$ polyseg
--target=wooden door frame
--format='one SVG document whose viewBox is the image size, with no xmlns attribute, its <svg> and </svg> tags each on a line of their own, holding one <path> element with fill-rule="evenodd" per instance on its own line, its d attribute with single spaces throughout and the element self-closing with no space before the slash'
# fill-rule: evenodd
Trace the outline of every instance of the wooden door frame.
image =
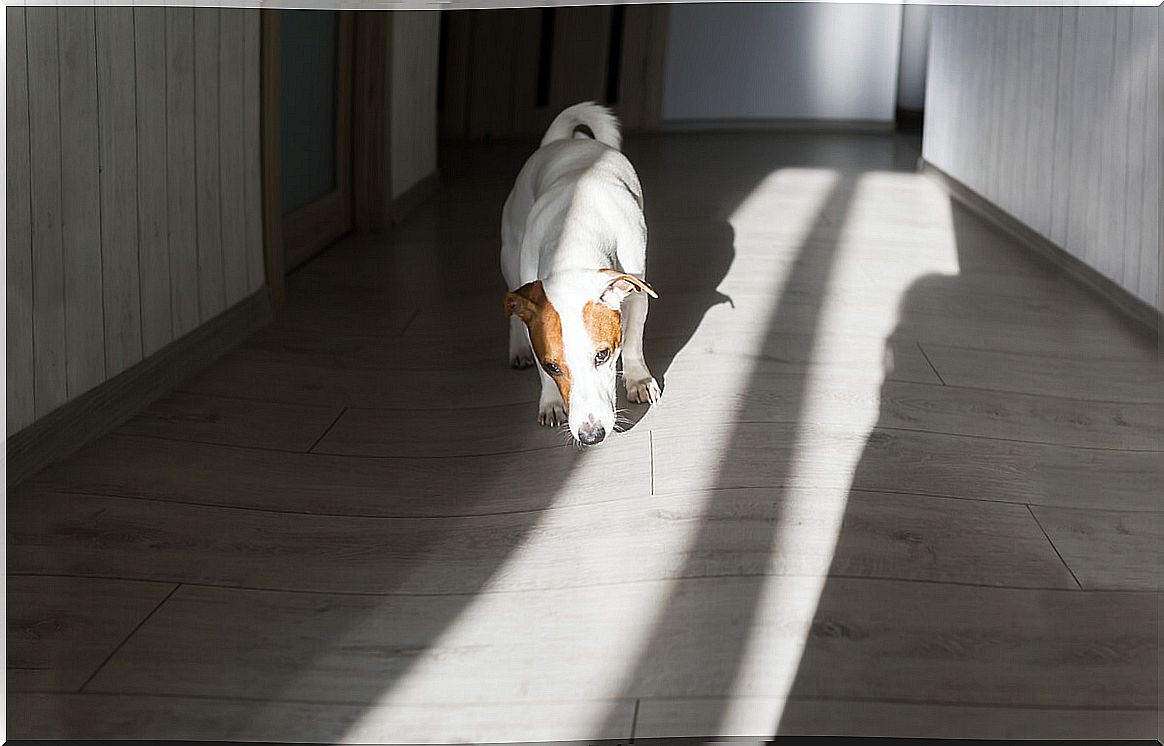
<svg viewBox="0 0 1164 746">
<path fill-rule="evenodd" d="M 338 238 L 350 229 L 358 231 L 376 230 L 382 226 L 363 217 L 378 211 L 365 205 L 370 196 L 390 194 L 387 102 L 391 92 L 390 50 L 391 13 L 386 11 L 339 11 L 341 44 L 350 44 L 351 54 L 342 56 L 339 74 L 352 82 L 341 88 L 340 112 L 349 113 L 348 121 L 340 121 L 336 134 L 337 189 L 320 199 L 284 217 L 281 197 L 280 70 L 281 66 L 280 9 L 262 9 L 261 18 L 260 108 L 261 112 L 263 247 L 267 282 L 273 303 L 277 306 L 285 301 L 285 275 L 313 253 L 306 247 Z M 369 98 L 369 91 L 378 93 L 384 106 L 377 106 Z M 333 219 L 339 207 L 343 223 Z"/>
</svg>

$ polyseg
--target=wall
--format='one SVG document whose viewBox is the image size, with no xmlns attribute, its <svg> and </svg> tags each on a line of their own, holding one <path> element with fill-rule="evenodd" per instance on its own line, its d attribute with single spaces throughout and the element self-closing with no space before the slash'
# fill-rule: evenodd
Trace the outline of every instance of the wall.
<svg viewBox="0 0 1164 746">
<path fill-rule="evenodd" d="M 13 433 L 139 361 L 245 298 L 264 283 L 261 240 L 259 137 L 259 28 L 257 11 L 213 8 L 9 7 L 6 12 L 7 112 L 7 433 Z"/>
<path fill-rule="evenodd" d="M 890 121 L 894 118 L 901 25 L 901 6 L 890 5 L 767 3 L 727 4 L 672 4 L 664 76 L 663 120 L 752 119 L 825 119 Z"/>
<path fill-rule="evenodd" d="M 910 111 L 923 111 L 924 105 L 931 11 L 931 7 L 924 5 L 904 5 L 902 11 L 901 42 L 898 81 L 897 106 L 902 109 Z"/>
<path fill-rule="evenodd" d="M 1160 47 L 1164 8 L 1000 8 L 942 7 L 933 9 L 923 157 L 1158 310 L 1164 308 L 1159 292 L 1161 239 L 1161 88 Z"/>
<path fill-rule="evenodd" d="M 440 17 L 438 12 L 429 11 L 394 12 L 392 44 L 391 165 L 392 175 L 392 196 L 397 197 L 426 177 L 434 173 L 437 167 L 437 131 L 436 110 Z"/>
</svg>

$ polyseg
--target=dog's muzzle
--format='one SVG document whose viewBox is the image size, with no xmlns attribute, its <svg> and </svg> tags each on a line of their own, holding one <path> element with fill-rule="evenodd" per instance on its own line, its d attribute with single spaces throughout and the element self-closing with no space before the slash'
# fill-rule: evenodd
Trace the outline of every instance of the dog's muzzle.
<svg viewBox="0 0 1164 746">
<path fill-rule="evenodd" d="M 603 441 L 606 436 L 606 430 L 602 425 L 596 422 L 592 418 L 579 427 L 578 438 L 579 442 L 588 446 L 595 445 Z"/>
</svg>

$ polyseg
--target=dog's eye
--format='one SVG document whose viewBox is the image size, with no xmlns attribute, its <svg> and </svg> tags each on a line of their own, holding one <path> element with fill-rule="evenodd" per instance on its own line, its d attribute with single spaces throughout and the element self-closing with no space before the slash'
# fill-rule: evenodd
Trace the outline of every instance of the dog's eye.
<svg viewBox="0 0 1164 746">
<path fill-rule="evenodd" d="M 600 365 L 607 361 L 610 356 L 610 349 L 602 349 L 596 353 L 595 358 L 595 364 Z"/>
<path fill-rule="evenodd" d="M 544 362 L 543 367 L 547 373 L 553 376 L 560 376 L 562 372 L 559 367 L 555 364 L 551 362 Z"/>
</svg>

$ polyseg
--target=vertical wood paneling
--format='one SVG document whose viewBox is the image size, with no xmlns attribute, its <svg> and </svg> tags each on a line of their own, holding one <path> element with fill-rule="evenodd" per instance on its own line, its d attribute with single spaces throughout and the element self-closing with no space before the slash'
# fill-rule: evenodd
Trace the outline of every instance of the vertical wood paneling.
<svg viewBox="0 0 1164 746">
<path fill-rule="evenodd" d="M 260 13 L 256 10 L 246 10 L 244 21 L 244 97 L 243 102 L 244 112 L 245 197 L 247 274 L 248 278 L 247 291 L 252 292 L 262 286 L 265 280 L 262 233 L 262 186 L 260 108 L 260 56 L 261 48 L 260 25 Z"/>
<path fill-rule="evenodd" d="M 585 7 L 558 7 L 556 18 L 552 73 L 552 109 L 556 112 L 579 101 L 590 100 L 601 100 L 605 89 L 606 66 L 608 54 L 611 6 L 589 6 Z"/>
<path fill-rule="evenodd" d="M 1140 137 L 1128 136 L 1125 142 L 1127 151 L 1126 196 L 1123 213 L 1125 240 L 1129 254 L 1123 270 L 1123 283 L 1125 287 L 1138 288 L 1141 257 L 1145 248 L 1142 244 L 1143 234 L 1141 228 L 1144 205 L 1143 201 L 1146 159 L 1151 157 L 1146 134 Z M 1122 94 L 1128 101 L 1128 123 L 1130 136 L 1137 122 L 1146 127 L 1147 80 L 1149 72 L 1147 68 L 1153 36 L 1152 29 L 1143 27 L 1144 18 L 1139 11 L 1133 9 L 1130 13 L 1128 46 L 1130 53 L 1120 71 Z"/>
<path fill-rule="evenodd" d="M 1160 284 L 1161 135 L 1160 130 L 1160 8 L 1071 8 L 943 7 L 935 10 L 927 89 L 927 124 L 923 147 L 926 158 L 1130 292 L 1161 309 Z"/>
<path fill-rule="evenodd" d="M 247 272 L 245 209 L 246 205 L 245 175 L 243 73 L 244 45 L 243 10 L 225 8 L 220 10 L 219 99 L 219 164 L 221 219 L 221 234 L 223 265 L 225 306 L 229 307 L 244 298 L 249 288 Z"/>
<path fill-rule="evenodd" d="M 6 133 L 6 249 L 7 433 L 15 432 L 35 419 L 33 329 L 33 262 L 31 232 L 29 99 L 25 13 L 24 8 L 8 8 L 6 12 Z"/>
<path fill-rule="evenodd" d="M 483 64 L 472 65 L 469 74 L 469 104 L 467 114 L 467 132 L 470 139 L 509 135 L 513 131 L 514 105 L 514 88 L 511 84 L 512 54 L 515 45 L 518 15 L 521 11 L 505 9 L 472 11 L 472 59 L 502 61 L 498 66 Z"/>
<path fill-rule="evenodd" d="M 1128 146 L 1130 91 L 1126 70 L 1131 50 L 1130 8 L 1115 8 L 1113 12 L 1113 39 L 1111 60 L 1109 64 L 1111 81 L 1107 91 L 1107 117 L 1101 128 L 1103 140 L 1103 166 L 1101 170 L 1101 192 L 1098 227 L 1100 231 L 1097 242 L 1096 255 L 1101 262 L 1100 269 L 1109 277 L 1121 282 L 1125 280 L 1125 263 L 1139 266 L 1139 242 L 1129 242 L 1126 227 L 1126 203 L 1129 197 L 1128 186 Z M 1125 247 L 1123 251 L 1111 251 L 1113 245 Z"/>
<path fill-rule="evenodd" d="M 1074 47 L 1073 97 L 1071 115 L 1070 167 L 1067 186 L 1069 194 L 1066 245 L 1077 247 L 1081 256 L 1086 257 L 1088 246 L 1087 228 L 1088 212 L 1092 192 L 1090 176 L 1093 172 L 1092 163 L 1096 133 L 1090 122 L 1099 98 L 1096 86 L 1086 84 L 1090 75 L 1094 75 L 1097 56 L 1096 51 L 1091 41 L 1095 35 L 1095 9 L 1081 8 L 1077 12 L 1076 33 Z"/>
<path fill-rule="evenodd" d="M 15 433 L 71 399 L 99 385 L 250 294 L 263 284 L 259 102 L 259 14 L 253 10 L 99 6 L 12 8 L 6 15 L 7 194 L 6 233 L 9 434 Z"/>
<path fill-rule="evenodd" d="M 219 167 L 219 86 L 218 67 L 220 48 L 219 8 L 199 8 L 194 13 L 194 124 L 199 315 L 200 321 L 204 322 L 219 314 L 225 307 L 225 285 L 222 240 Z"/>
<path fill-rule="evenodd" d="M 1154 302 L 1157 308 L 1164 308 L 1164 293 L 1161 289 L 1164 254 L 1164 237 L 1161 233 L 1161 226 L 1164 195 L 1164 133 L 1161 110 L 1164 105 L 1164 70 L 1161 63 L 1161 46 L 1164 42 L 1164 7 L 1136 10 L 1149 34 L 1148 57 L 1142 92 L 1145 102 L 1144 137 L 1146 155 L 1144 159 L 1145 171 L 1141 197 L 1143 201 L 1142 231 L 1138 288 L 1140 297 Z"/>
<path fill-rule="evenodd" d="M 167 159 L 169 251 L 171 286 L 171 308 L 174 339 L 192 331 L 199 323 L 198 260 L 196 220 L 196 179 L 194 133 L 195 129 L 194 60 L 194 10 L 187 8 L 166 8 L 167 88 Z"/>
<path fill-rule="evenodd" d="M 41 416 L 67 400 L 66 361 L 66 334 L 61 213 L 61 173 L 58 20 L 58 9 L 46 7 L 31 7 L 26 10 L 26 36 L 28 48 L 30 154 L 30 191 L 33 291 L 34 400 L 36 417 Z"/>
<path fill-rule="evenodd" d="M 95 14 L 99 117 L 101 258 L 106 357 L 105 377 L 111 377 L 142 359 L 141 313 L 138 238 L 136 95 L 134 50 L 133 9 L 126 7 L 103 8 Z"/>
<path fill-rule="evenodd" d="M 100 221 L 99 136 L 95 41 L 95 17 L 93 8 L 70 7 L 59 9 L 60 65 L 60 105 L 62 204 L 65 315 L 66 323 L 66 376 L 70 398 L 85 392 L 105 379 L 106 373 L 102 254 Z"/>
<path fill-rule="evenodd" d="M 1047 170 L 1055 167 L 1055 121 L 1058 93 L 1061 13 L 1053 9 L 1037 8 L 1033 12 L 1033 47 L 1031 100 L 1032 114 L 1028 127 L 1024 189 L 1032 203 L 1030 211 L 1032 226 L 1045 236 L 1052 236 L 1052 197 L 1054 190 L 1045 186 Z"/>
<path fill-rule="evenodd" d="M 137 184 L 138 238 L 142 342 L 143 354 L 148 357 L 173 339 L 169 245 L 168 198 L 166 15 L 165 8 L 134 8 L 135 78 L 136 82 L 138 179 Z"/>
<path fill-rule="evenodd" d="M 1025 188 L 1027 162 L 1025 156 L 1029 149 L 1030 125 L 1034 116 L 1035 102 L 1031 86 L 1034 78 L 1033 55 L 1035 44 L 1033 33 L 1033 8 L 1018 8 L 1015 29 L 1016 49 L 1014 66 L 1011 73 L 1014 77 L 1012 103 L 1010 107 L 1014 136 L 1007 139 L 1011 146 L 1007 155 L 1011 169 L 1008 184 L 1008 200 L 1014 205 L 1013 214 L 1028 224 L 1032 222 L 1032 206 L 1030 196 Z"/>
<path fill-rule="evenodd" d="M 1115 26 L 1115 8 L 1086 8 L 1083 13 L 1086 19 L 1084 44 L 1090 55 L 1087 78 L 1091 84 L 1085 87 L 1090 95 L 1091 106 L 1079 123 L 1081 132 L 1087 132 L 1089 147 L 1082 154 L 1082 174 L 1086 181 L 1086 212 L 1080 211 L 1083 217 L 1080 234 L 1084 260 L 1105 274 L 1109 272 L 1109 260 L 1103 244 L 1107 238 L 1103 235 L 1104 211 L 1109 204 L 1104 191 L 1104 184 L 1113 164 L 1108 162 L 1106 149 L 1108 130 L 1113 103 L 1111 95 Z"/>
<path fill-rule="evenodd" d="M 1068 224 L 1071 196 L 1071 164 L 1075 86 L 1075 53 L 1078 10 L 1074 8 L 1066 8 L 1061 13 L 1059 32 L 1060 40 L 1057 76 L 1057 89 L 1058 99 L 1053 130 L 1055 143 L 1054 150 L 1054 164 L 1052 170 L 1052 185 L 1059 185 L 1058 189 L 1047 186 L 1052 195 L 1052 227 L 1051 240 L 1063 247 L 1068 246 Z"/>
</svg>

